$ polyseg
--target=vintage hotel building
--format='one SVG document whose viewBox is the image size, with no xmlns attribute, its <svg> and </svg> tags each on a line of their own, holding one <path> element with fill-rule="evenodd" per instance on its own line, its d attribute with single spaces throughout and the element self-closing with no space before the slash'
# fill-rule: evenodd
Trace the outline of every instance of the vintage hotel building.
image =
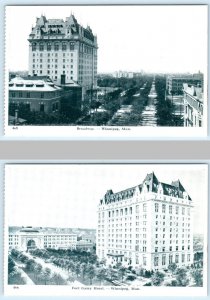
<svg viewBox="0 0 210 300">
<path fill-rule="evenodd" d="M 28 39 L 29 43 L 29 75 L 47 75 L 57 84 L 66 84 L 71 83 L 72 80 L 81 85 L 84 91 L 93 90 L 97 85 L 97 37 L 93 35 L 92 31 L 90 27 L 85 28 L 78 23 L 75 17 L 71 14 L 65 21 L 62 19 L 48 19 L 44 16 L 37 18 L 35 27 L 33 27 Z"/>
<path fill-rule="evenodd" d="M 125 265 L 139 266 L 149 270 L 167 269 L 169 264 L 175 263 L 179 266 L 185 266 L 190 265 L 193 261 L 193 243 L 192 220 L 192 200 L 178 179 L 170 184 L 159 182 L 154 173 L 148 174 L 142 184 L 116 193 L 109 189 L 99 203 L 98 210 L 97 243 L 97 254 L 100 260 L 105 258 L 108 264 L 116 264 L 116 262 L 121 262 Z"/>
</svg>

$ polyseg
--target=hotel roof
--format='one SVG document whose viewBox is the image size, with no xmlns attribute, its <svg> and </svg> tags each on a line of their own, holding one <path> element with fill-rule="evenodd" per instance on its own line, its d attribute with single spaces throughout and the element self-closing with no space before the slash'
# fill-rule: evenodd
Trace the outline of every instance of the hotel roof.
<svg viewBox="0 0 210 300">
<path fill-rule="evenodd" d="M 184 194 L 186 191 L 183 186 L 179 180 L 175 181 L 174 181 L 170 184 L 159 182 L 154 172 L 147 174 L 142 184 L 136 186 L 131 188 L 115 193 L 111 190 L 107 191 L 104 197 L 100 202 L 102 204 L 104 199 L 104 203 L 107 204 L 114 202 L 124 200 L 133 197 L 134 194 L 136 189 L 137 189 L 141 192 L 144 186 L 145 187 L 146 186 L 148 192 L 152 192 L 157 193 L 160 186 L 161 188 L 162 186 L 163 194 L 164 195 L 175 197 L 184 198 Z M 190 196 L 188 194 L 188 200 L 191 200 Z"/>
</svg>

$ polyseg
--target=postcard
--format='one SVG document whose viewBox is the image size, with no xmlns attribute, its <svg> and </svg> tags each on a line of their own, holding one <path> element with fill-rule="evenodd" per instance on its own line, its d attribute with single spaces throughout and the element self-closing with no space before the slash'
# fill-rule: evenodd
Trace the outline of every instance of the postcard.
<svg viewBox="0 0 210 300">
<path fill-rule="evenodd" d="M 208 164 L 92 164 L 83 163 L 79 164 L 5 164 L 5 198 L 4 289 L 5 295 L 60 295 L 73 296 L 77 295 L 114 296 L 153 296 L 157 295 L 196 296 L 207 295 L 207 228 Z"/>
<path fill-rule="evenodd" d="M 5 135 L 19 137 L 48 137 L 77 139 L 102 138 L 127 138 L 135 139 L 161 137 L 207 137 L 207 69 L 208 39 L 208 5 L 120 5 L 24 6 L 6 6 L 5 17 L 6 30 L 5 35 Z"/>
</svg>

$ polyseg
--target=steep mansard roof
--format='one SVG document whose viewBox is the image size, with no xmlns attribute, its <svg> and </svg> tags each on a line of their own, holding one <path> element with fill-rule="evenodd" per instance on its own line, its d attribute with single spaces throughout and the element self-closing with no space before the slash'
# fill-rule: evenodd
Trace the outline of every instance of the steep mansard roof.
<svg viewBox="0 0 210 300">
<path fill-rule="evenodd" d="M 39 18 L 37 18 L 35 27 L 33 27 L 30 35 L 32 36 L 35 35 L 36 31 L 40 29 L 41 35 L 54 35 L 52 34 L 59 35 L 66 35 L 66 30 L 68 30 L 72 35 L 75 34 L 80 34 L 82 30 L 84 31 L 84 35 L 93 41 L 94 37 L 91 29 L 88 25 L 85 29 L 80 25 L 78 23 L 75 17 L 71 13 L 70 17 L 67 17 L 65 21 L 62 19 L 47 19 L 44 15 Z"/>
<path fill-rule="evenodd" d="M 159 188 L 162 187 L 163 193 L 164 195 L 182 198 L 184 197 L 183 193 L 186 192 L 186 191 L 183 186 L 179 180 L 175 181 L 174 181 L 170 184 L 159 182 L 154 172 L 147 174 L 142 184 L 136 186 L 116 193 L 115 194 L 112 190 L 108 190 L 105 195 L 103 199 L 104 199 L 104 203 L 106 204 L 123 200 L 133 197 L 135 190 L 137 189 L 141 192 L 144 186 L 145 187 L 146 187 L 148 192 L 152 192 L 157 193 Z M 188 196 L 188 199 L 191 200 L 190 196 Z M 103 202 L 103 200 L 101 200 L 101 205 Z"/>
</svg>

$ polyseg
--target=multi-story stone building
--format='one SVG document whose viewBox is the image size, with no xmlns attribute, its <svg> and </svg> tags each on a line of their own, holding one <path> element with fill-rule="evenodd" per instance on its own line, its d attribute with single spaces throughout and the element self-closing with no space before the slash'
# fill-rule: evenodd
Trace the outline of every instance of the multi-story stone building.
<svg viewBox="0 0 210 300">
<path fill-rule="evenodd" d="M 37 80 L 31 79 L 27 80 L 20 77 L 16 77 L 11 79 L 9 83 L 9 104 L 13 104 L 17 105 L 24 104 L 27 106 L 30 111 L 40 111 L 48 113 L 51 113 L 59 110 L 60 106 L 60 101 L 62 93 L 62 89 L 56 85 L 52 82 L 48 82 L 44 80 Z"/>
<path fill-rule="evenodd" d="M 63 249 L 76 249 L 77 241 L 77 234 L 67 233 L 49 232 L 47 231 L 35 228 L 26 227 L 16 232 L 9 232 L 9 249 L 16 249 L 24 251 L 28 251 L 29 250 L 38 248 L 42 249 L 46 248 Z"/>
<path fill-rule="evenodd" d="M 172 94 L 177 95 L 183 94 L 183 84 L 185 83 L 197 85 L 198 84 L 202 86 L 203 86 L 203 75 L 202 73 L 199 73 L 195 74 L 188 74 L 172 75 L 168 75 L 166 81 L 166 87 L 168 94 Z"/>
<path fill-rule="evenodd" d="M 124 265 L 139 266 L 148 270 L 152 270 L 167 269 L 169 264 L 175 263 L 179 266 L 185 266 L 190 265 L 193 261 L 193 243 L 192 220 L 192 200 L 178 179 L 170 184 L 159 182 L 154 173 L 148 174 L 142 184 L 116 193 L 109 189 L 99 203 L 98 210 L 97 243 L 96 244 L 97 254 L 100 260 L 106 259 L 107 264 L 115 264 L 120 261 Z"/>
<path fill-rule="evenodd" d="M 97 86 L 97 37 L 93 35 L 92 31 L 90 27 L 85 28 L 81 26 L 73 15 L 71 15 L 64 20 L 62 19 L 48 19 L 44 16 L 37 18 L 35 27 L 33 27 L 28 39 L 29 43 L 29 74 L 48 75 L 55 83 L 60 84 L 68 83 L 72 80 L 81 85 L 84 93 L 91 91 Z"/>
<path fill-rule="evenodd" d="M 202 127 L 203 125 L 203 92 L 202 87 L 191 85 L 185 84 L 183 85 L 184 99 L 184 126 L 187 127 Z"/>
</svg>

